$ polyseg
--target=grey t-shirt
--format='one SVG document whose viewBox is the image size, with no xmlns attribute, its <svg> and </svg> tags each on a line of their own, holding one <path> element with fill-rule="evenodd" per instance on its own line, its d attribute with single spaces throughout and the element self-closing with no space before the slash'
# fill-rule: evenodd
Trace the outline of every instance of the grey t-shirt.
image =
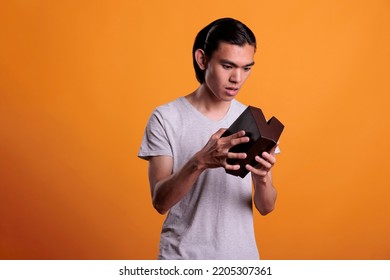
<svg viewBox="0 0 390 280">
<path fill-rule="evenodd" d="M 186 194 L 184 198 L 171 208 L 163 225 L 160 240 L 159 259 L 259 259 L 254 233 L 252 205 L 252 188 L 251 177 L 249 173 L 244 179 L 227 174 L 223 168 L 205 170 L 199 177 L 190 191 Z M 229 127 L 236 118 L 245 110 L 246 106 L 235 100 L 231 102 L 230 109 L 224 118 L 218 121 L 211 120 L 202 114 L 190 104 L 186 98 L 182 97 L 156 108 L 149 119 L 138 156 L 146 160 L 150 157 L 164 155 L 173 157 L 173 172 L 177 171 L 197 152 L 203 148 L 212 135 L 219 129 Z"/>
</svg>

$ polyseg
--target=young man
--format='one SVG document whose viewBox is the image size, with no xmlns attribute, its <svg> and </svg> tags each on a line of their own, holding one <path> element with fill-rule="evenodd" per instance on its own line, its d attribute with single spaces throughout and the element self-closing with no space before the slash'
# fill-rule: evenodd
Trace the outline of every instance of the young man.
<svg viewBox="0 0 390 280">
<path fill-rule="evenodd" d="M 252 180 L 254 185 L 253 200 L 255 206 L 261 214 L 265 215 L 274 209 L 276 197 L 276 191 L 272 183 L 271 169 L 275 163 L 275 147 L 268 153 L 264 152 L 261 157 L 256 157 L 257 166 L 245 166 L 252 174 L 244 179 L 227 174 L 224 169 L 238 169 L 240 165 L 230 165 L 225 161 L 229 158 L 245 158 L 247 154 L 228 152 L 231 147 L 249 141 L 244 130 L 227 137 L 221 137 L 223 133 L 244 110 L 246 106 L 238 102 L 235 98 L 248 77 L 254 64 L 254 56 L 256 49 L 256 39 L 251 30 L 241 22 L 230 18 L 223 18 L 213 22 L 200 31 L 195 40 L 193 50 L 193 61 L 197 79 L 201 84 L 194 92 L 155 109 L 148 122 L 138 156 L 149 161 L 149 178 L 153 205 L 160 214 L 168 213 L 161 232 L 159 259 L 259 259 L 254 233 L 252 203 Z"/>
</svg>

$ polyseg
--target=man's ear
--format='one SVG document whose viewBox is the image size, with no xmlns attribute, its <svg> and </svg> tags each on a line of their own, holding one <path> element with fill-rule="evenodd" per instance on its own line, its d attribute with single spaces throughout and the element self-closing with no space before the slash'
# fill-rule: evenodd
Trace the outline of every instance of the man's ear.
<svg viewBox="0 0 390 280">
<path fill-rule="evenodd" d="M 195 59 L 198 65 L 201 70 L 205 70 L 207 67 L 207 59 L 205 54 L 203 50 L 201 49 L 197 49 L 195 52 Z"/>
</svg>

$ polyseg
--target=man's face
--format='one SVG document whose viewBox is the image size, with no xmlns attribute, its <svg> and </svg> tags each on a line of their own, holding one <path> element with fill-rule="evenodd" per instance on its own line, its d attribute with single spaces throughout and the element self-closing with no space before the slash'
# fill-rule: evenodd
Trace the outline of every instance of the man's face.
<svg viewBox="0 0 390 280">
<path fill-rule="evenodd" d="M 242 47 L 237 45 L 221 42 L 218 49 L 213 53 L 210 59 L 207 63 L 207 67 L 205 71 L 205 85 L 209 92 L 214 95 L 218 99 L 224 101 L 231 101 L 236 96 L 251 72 L 251 68 L 254 64 L 254 58 L 255 48 L 247 43 Z"/>
</svg>

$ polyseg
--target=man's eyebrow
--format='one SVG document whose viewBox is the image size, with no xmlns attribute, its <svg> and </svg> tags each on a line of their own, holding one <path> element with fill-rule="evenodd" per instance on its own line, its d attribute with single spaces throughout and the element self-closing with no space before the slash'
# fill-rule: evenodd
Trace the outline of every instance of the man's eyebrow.
<svg viewBox="0 0 390 280">
<path fill-rule="evenodd" d="M 223 64 L 227 64 L 238 68 L 239 66 L 235 63 L 231 61 L 223 59 L 222 59 L 219 61 Z M 252 62 L 245 65 L 242 67 L 250 67 L 254 65 L 255 63 L 253 60 Z"/>
</svg>

